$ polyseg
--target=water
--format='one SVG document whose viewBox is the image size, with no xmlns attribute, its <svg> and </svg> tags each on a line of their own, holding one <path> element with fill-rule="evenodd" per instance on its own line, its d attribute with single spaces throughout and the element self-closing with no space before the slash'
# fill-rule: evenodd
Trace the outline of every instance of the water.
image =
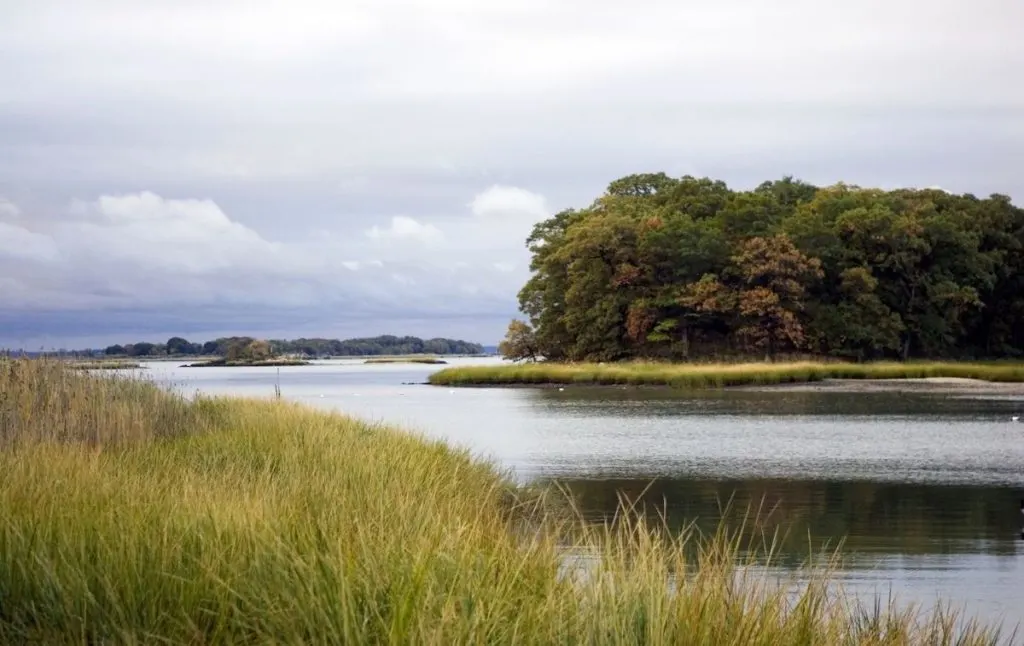
<svg viewBox="0 0 1024 646">
<path fill-rule="evenodd" d="M 768 532 L 789 530 L 782 543 L 784 560 L 795 564 L 806 558 L 809 548 L 845 541 L 842 578 L 855 592 L 928 604 L 944 598 L 982 618 L 1013 626 L 1024 618 L 1024 557 L 1020 503 L 1024 496 L 1024 424 L 1009 421 L 1024 409 L 1024 397 L 875 392 L 863 393 L 729 390 L 686 394 L 663 389 L 595 388 L 446 388 L 421 385 L 439 365 L 365 365 L 358 361 L 333 361 L 305 367 L 267 368 L 182 369 L 171 363 L 148 363 L 150 375 L 188 391 L 270 397 L 278 380 L 286 398 L 379 421 L 389 422 L 469 448 L 478 455 L 498 462 L 520 480 L 556 480 L 566 485 L 586 513 L 595 518 L 615 510 L 620 494 L 664 509 L 671 524 L 714 526 L 726 501 L 737 513 L 760 508 L 759 527 Z M 487 363 L 494 359 L 456 359 L 453 364 Z"/>
</svg>

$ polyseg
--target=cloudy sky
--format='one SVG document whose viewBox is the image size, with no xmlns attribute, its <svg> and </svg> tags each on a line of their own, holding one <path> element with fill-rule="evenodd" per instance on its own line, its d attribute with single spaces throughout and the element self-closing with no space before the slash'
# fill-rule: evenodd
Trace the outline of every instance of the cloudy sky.
<svg viewBox="0 0 1024 646">
<path fill-rule="evenodd" d="M 0 0 L 0 346 L 79 347 L 181 334 L 198 340 L 232 332 L 268 336 L 411 334 L 496 342 L 516 308 L 515 293 L 527 275 L 524 238 L 534 222 L 563 207 L 585 205 L 616 177 L 634 172 L 709 175 L 741 188 L 789 174 L 820 184 L 840 181 L 886 186 L 932 186 L 984 195 L 998 191 L 1024 201 L 1024 4 L 1018 0 L 850 0 L 828 4 L 815 0 L 423 0 Z"/>
</svg>

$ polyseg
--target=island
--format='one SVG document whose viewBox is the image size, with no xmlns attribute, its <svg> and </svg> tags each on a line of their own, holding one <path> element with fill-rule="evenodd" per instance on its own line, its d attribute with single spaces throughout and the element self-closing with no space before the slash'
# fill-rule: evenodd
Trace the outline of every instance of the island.
<svg viewBox="0 0 1024 646">
<path fill-rule="evenodd" d="M 183 365 L 182 367 L 192 368 L 209 367 L 277 367 L 310 365 L 308 361 L 298 358 L 278 355 L 268 341 L 243 337 L 234 340 L 226 346 L 224 356 L 222 357 L 201 362 Z"/>
<path fill-rule="evenodd" d="M 999 193 L 984 198 L 932 188 L 868 188 L 842 183 L 821 187 L 788 177 L 762 183 L 749 190 L 733 190 L 720 180 L 645 172 L 616 179 L 587 207 L 566 209 L 535 225 L 527 241 L 533 273 L 518 294 L 522 319 L 512 320 L 498 353 L 515 363 L 448 368 L 430 376 L 431 383 L 448 385 L 545 384 L 621 384 L 689 387 L 752 386 L 828 380 L 965 379 L 1004 382 L 1024 382 L 1024 210 Z"/>
<path fill-rule="evenodd" d="M 413 336 L 382 335 L 375 337 L 336 339 L 320 338 L 264 339 L 274 357 L 293 357 L 298 360 L 372 357 L 402 358 L 406 357 L 485 356 L 494 355 L 496 348 L 462 340 L 438 337 L 425 339 Z M 96 362 L 120 360 L 131 361 L 172 361 L 186 359 L 201 361 L 205 364 L 214 363 L 226 358 L 231 348 L 258 340 L 251 336 L 237 336 L 223 337 L 203 342 L 194 342 L 180 336 L 174 336 L 163 342 L 140 341 L 131 343 L 109 345 L 104 348 L 89 348 L 73 350 L 62 350 L 56 353 L 25 353 L 31 356 L 55 356 Z"/>
<path fill-rule="evenodd" d="M 448 362 L 437 357 L 427 356 L 410 356 L 408 357 L 380 357 L 368 359 L 363 363 L 371 365 L 376 364 L 399 364 L 406 363 L 436 365 L 447 364 Z"/>
</svg>

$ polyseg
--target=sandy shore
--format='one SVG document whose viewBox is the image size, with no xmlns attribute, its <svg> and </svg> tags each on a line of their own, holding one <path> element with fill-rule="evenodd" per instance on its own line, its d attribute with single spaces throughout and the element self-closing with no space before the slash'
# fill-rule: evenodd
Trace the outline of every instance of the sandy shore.
<svg viewBox="0 0 1024 646">
<path fill-rule="evenodd" d="M 977 395 L 982 394 L 1019 395 L 1024 396 L 1024 383 L 1005 383 L 963 378 L 937 377 L 931 378 L 886 379 L 827 379 L 815 382 L 766 385 L 739 386 L 732 389 L 763 391 L 784 389 L 788 391 L 803 392 L 836 392 L 849 393 L 872 392 L 925 392 L 943 394 Z"/>
</svg>

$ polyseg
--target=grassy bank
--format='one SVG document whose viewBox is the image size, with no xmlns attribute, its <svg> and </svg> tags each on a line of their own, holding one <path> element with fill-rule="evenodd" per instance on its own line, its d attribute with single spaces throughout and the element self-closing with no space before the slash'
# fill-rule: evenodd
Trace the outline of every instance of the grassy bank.
<svg viewBox="0 0 1024 646">
<path fill-rule="evenodd" d="M 814 382 L 829 379 L 908 379 L 938 377 L 968 378 L 996 382 L 1024 382 L 1024 364 L 949 363 L 935 362 L 907 363 L 827 363 L 809 362 L 720 364 L 611 363 L 607 364 L 569 364 L 541 362 L 533 363 L 451 367 L 432 374 L 428 382 L 435 385 L 597 384 L 602 385 L 656 385 L 683 388 L 711 388 L 732 386 Z"/>
<path fill-rule="evenodd" d="M 280 402 L 175 397 L 141 381 L 88 375 L 44 362 L 12 361 L 0 365 L 0 643 L 407 643 L 411 644 L 526 643 L 595 644 L 996 644 L 995 635 L 978 629 L 954 630 L 952 614 L 926 621 L 908 613 L 858 608 L 825 592 L 826 571 L 808 572 L 815 581 L 794 599 L 767 578 L 736 567 L 736 544 L 727 534 L 668 536 L 638 521 L 589 528 L 547 511 L 495 469 L 441 443 Z M 565 550 L 586 557 L 585 576 L 566 576 Z"/>
</svg>

